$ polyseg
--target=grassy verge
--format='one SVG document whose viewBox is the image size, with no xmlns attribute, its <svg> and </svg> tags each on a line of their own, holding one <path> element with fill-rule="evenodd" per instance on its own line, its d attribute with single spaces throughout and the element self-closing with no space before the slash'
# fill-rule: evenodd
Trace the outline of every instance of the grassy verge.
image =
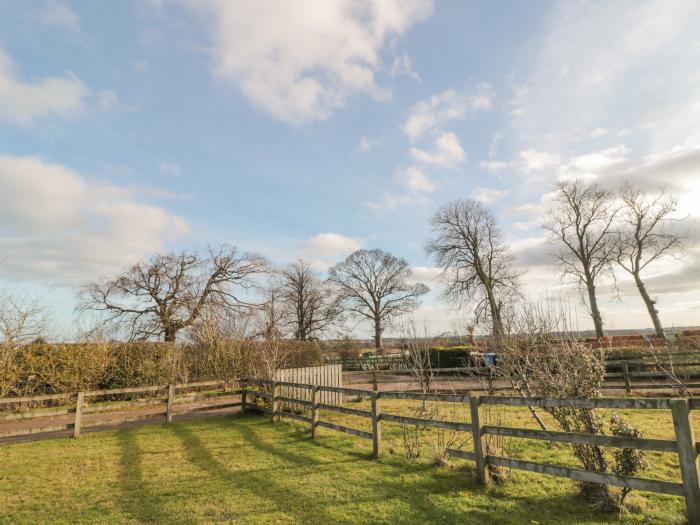
<svg viewBox="0 0 700 525">
<path fill-rule="evenodd" d="M 474 483 L 471 463 L 457 460 L 439 468 L 430 464 L 428 452 L 411 461 L 400 454 L 401 428 L 385 425 L 387 452 L 380 460 L 369 459 L 371 442 L 321 429 L 315 442 L 307 438 L 304 426 L 284 422 L 273 425 L 262 416 L 249 415 L 212 418 L 167 426 L 151 426 L 87 435 L 79 440 L 62 439 L 0 446 L 0 523 L 299 523 L 308 524 L 347 523 L 442 523 L 505 524 L 557 523 L 570 524 L 618 523 L 618 516 L 600 515 L 578 498 L 577 487 L 569 481 L 526 473 L 515 473 L 512 481 L 501 487 L 481 488 Z M 640 493 L 633 497 L 631 512 L 621 517 L 623 523 L 682 523 L 682 499 Z M 528 447 L 528 454 L 552 454 L 546 443 L 543 450 Z M 348 418 L 332 416 L 336 421 L 355 422 Z M 406 405 L 397 405 L 394 410 L 411 410 Z M 567 454 L 561 446 L 562 461 Z"/>
</svg>

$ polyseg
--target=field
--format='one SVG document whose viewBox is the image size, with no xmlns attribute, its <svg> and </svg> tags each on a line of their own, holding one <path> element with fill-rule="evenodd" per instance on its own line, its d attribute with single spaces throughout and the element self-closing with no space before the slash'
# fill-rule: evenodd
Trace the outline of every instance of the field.
<svg viewBox="0 0 700 525">
<path fill-rule="evenodd" d="M 567 480 L 517 471 L 506 485 L 483 488 L 475 484 L 472 463 L 453 459 L 445 467 L 432 464 L 427 435 L 422 457 L 409 460 L 402 455 L 400 427 L 384 424 L 385 451 L 379 460 L 370 459 L 371 442 L 321 429 L 316 440 L 309 439 L 303 425 L 284 421 L 272 425 L 268 418 L 256 415 L 236 415 L 177 423 L 170 427 L 155 425 L 87 435 L 78 440 L 60 439 L 0 446 L 0 523 L 217 523 L 474 523 L 513 524 L 552 523 L 683 523 L 683 499 L 637 492 L 630 496 L 630 511 L 621 516 L 600 514 L 580 499 L 576 485 Z M 568 446 L 525 442 L 519 456 L 572 464 Z M 654 469 L 643 473 L 647 478 L 678 479 L 671 455 L 655 454 L 648 459 Z M 668 421 L 647 411 L 642 422 L 640 413 L 627 414 L 644 427 L 648 436 L 669 437 Z M 323 413 L 320 417 L 362 428 L 366 421 Z M 411 410 L 404 402 L 386 406 L 394 414 Z M 502 416 L 525 423 L 526 414 L 513 412 Z"/>
</svg>

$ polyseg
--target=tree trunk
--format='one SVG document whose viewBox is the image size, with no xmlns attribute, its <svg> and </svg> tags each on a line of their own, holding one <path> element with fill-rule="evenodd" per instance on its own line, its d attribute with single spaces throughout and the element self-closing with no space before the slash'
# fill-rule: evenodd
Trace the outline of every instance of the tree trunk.
<svg viewBox="0 0 700 525">
<path fill-rule="evenodd" d="M 635 282 L 639 292 L 645 304 L 652 321 L 657 337 L 665 340 L 666 336 L 665 335 L 664 330 L 659 318 L 658 311 L 655 307 L 655 301 L 650 297 L 640 276 L 639 273 L 634 273 Z"/>
<path fill-rule="evenodd" d="M 492 335 L 495 340 L 500 340 L 504 334 L 503 325 L 500 309 L 496 301 L 492 291 L 489 289 L 487 292 L 488 299 L 492 325 Z"/>
<path fill-rule="evenodd" d="M 586 284 L 588 292 L 590 312 L 593 320 L 597 339 L 604 337 L 603 324 L 601 315 L 597 303 L 595 286 L 591 278 L 588 278 Z"/>
<path fill-rule="evenodd" d="M 374 334 L 376 352 L 379 354 L 383 353 L 382 342 L 381 320 L 377 317 L 375 317 L 375 336 Z"/>
<path fill-rule="evenodd" d="M 174 343 L 175 342 L 177 330 L 175 328 L 166 326 L 164 332 L 164 342 L 170 342 Z"/>
</svg>

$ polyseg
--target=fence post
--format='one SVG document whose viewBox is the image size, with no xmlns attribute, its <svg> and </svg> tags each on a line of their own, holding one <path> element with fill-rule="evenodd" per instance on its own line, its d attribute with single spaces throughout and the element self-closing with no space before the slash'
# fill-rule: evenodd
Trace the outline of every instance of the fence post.
<svg viewBox="0 0 700 525">
<path fill-rule="evenodd" d="M 241 414 L 244 414 L 246 410 L 247 406 L 247 381 L 243 380 L 241 384 Z"/>
<path fill-rule="evenodd" d="M 493 368 L 489 367 L 488 372 L 488 394 L 490 395 L 494 395 L 493 382 Z"/>
<path fill-rule="evenodd" d="M 318 421 L 318 388 L 316 384 L 313 383 L 311 393 L 311 423 L 310 434 L 312 439 L 315 439 L 316 433 L 316 428 Z"/>
<path fill-rule="evenodd" d="M 480 423 L 479 408 L 481 401 L 480 397 L 476 396 L 472 396 L 470 399 L 470 409 L 471 415 L 472 435 L 476 466 L 477 483 L 486 484 L 486 475 L 485 462 L 482 445 L 482 431 Z"/>
<path fill-rule="evenodd" d="M 697 453 L 694 433 L 687 399 L 670 399 L 672 415 L 678 450 L 680 467 L 686 505 L 687 519 L 688 524 L 700 524 L 700 485 L 697 461 Z"/>
<path fill-rule="evenodd" d="M 622 366 L 623 370 L 623 375 L 625 386 L 625 390 L 627 395 L 631 395 L 631 384 L 630 380 L 628 364 L 624 362 Z"/>
<path fill-rule="evenodd" d="M 75 412 L 74 422 L 73 429 L 73 438 L 77 438 L 80 437 L 81 426 L 82 418 L 82 412 L 84 400 L 84 392 L 78 392 L 77 394 Z"/>
<path fill-rule="evenodd" d="M 373 444 L 373 457 L 378 458 L 381 451 L 381 442 L 382 442 L 380 421 L 381 417 L 381 413 L 379 403 L 379 392 L 375 390 L 372 394 L 371 403 L 372 428 Z"/>
<path fill-rule="evenodd" d="M 168 387 L 167 403 L 166 414 L 166 424 L 171 424 L 173 419 L 173 406 L 175 394 L 175 388 L 173 384 L 169 384 Z"/>
<path fill-rule="evenodd" d="M 378 381 L 377 372 L 375 369 L 373 372 L 373 390 L 376 391 L 378 390 Z"/>
<path fill-rule="evenodd" d="M 276 381 L 273 381 L 272 393 L 271 408 L 271 422 L 275 423 L 275 419 L 277 412 L 277 389 L 278 389 Z"/>
</svg>

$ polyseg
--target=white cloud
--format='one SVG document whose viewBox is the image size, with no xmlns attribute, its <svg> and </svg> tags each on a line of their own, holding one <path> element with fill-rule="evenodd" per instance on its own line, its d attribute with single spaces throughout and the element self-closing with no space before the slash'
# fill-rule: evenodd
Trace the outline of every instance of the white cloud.
<svg viewBox="0 0 700 525">
<path fill-rule="evenodd" d="M 392 79 L 402 75 L 408 76 L 418 81 L 422 81 L 421 77 L 413 70 L 413 63 L 411 57 L 406 54 L 404 54 L 399 57 L 396 57 L 389 71 L 389 75 Z"/>
<path fill-rule="evenodd" d="M 325 232 L 327 233 L 320 233 L 310 238 L 299 246 L 299 251 L 304 257 L 317 258 L 337 257 L 342 255 L 346 255 L 362 248 L 364 242 L 361 238 L 351 237 L 335 233 Z"/>
<path fill-rule="evenodd" d="M 0 250 L 4 258 L 0 273 L 13 278 L 40 278 L 68 283 L 74 283 L 116 271 L 138 259 L 164 249 L 168 241 L 176 239 L 189 230 L 184 220 L 163 208 L 143 201 L 142 191 L 137 188 L 93 181 L 67 167 L 49 163 L 37 157 L 19 157 L 0 154 Z"/>
<path fill-rule="evenodd" d="M 609 135 L 610 134 L 610 130 L 606 128 L 595 128 L 589 135 L 589 137 L 594 139 L 597 138 L 601 138 Z"/>
<path fill-rule="evenodd" d="M 473 198 L 485 204 L 490 204 L 505 197 L 509 193 L 505 190 L 498 190 L 490 188 L 477 187 L 472 191 Z"/>
<path fill-rule="evenodd" d="M 409 168 L 397 170 L 394 174 L 395 181 L 396 180 L 410 191 L 414 193 L 427 193 L 434 192 L 437 188 L 437 184 L 424 173 L 421 169 L 414 167 L 409 167 Z"/>
<path fill-rule="evenodd" d="M 424 101 L 419 102 L 411 108 L 408 118 L 402 128 L 403 132 L 414 142 L 427 132 L 434 130 L 447 121 L 463 119 L 470 113 L 482 110 L 491 110 L 493 93 L 490 84 L 479 84 L 473 93 L 461 93 L 451 89 L 447 90 Z"/>
<path fill-rule="evenodd" d="M 512 123 L 528 146 L 534 145 L 549 150 L 574 144 L 598 127 L 636 127 L 645 122 L 663 122 L 668 124 L 649 132 L 653 149 L 662 149 L 680 141 L 696 126 L 697 118 L 690 109 L 700 89 L 700 53 L 692 49 L 692 42 L 697 39 L 697 21 L 700 17 L 700 4 L 692 0 L 681 0 L 669 3 L 663 0 L 649 0 L 637 2 L 615 2 L 555 3 L 544 21 L 544 29 L 531 65 L 522 78 L 516 78 L 517 91 L 513 96 L 514 109 Z"/>
<path fill-rule="evenodd" d="M 494 173 L 498 173 L 506 170 L 510 165 L 508 162 L 493 160 L 486 161 L 481 161 L 480 166 L 490 172 Z"/>
<path fill-rule="evenodd" d="M 218 76 L 235 85 L 250 102 L 278 119 L 295 124 L 326 119 L 353 95 L 366 94 L 381 100 L 390 96 L 390 91 L 376 84 L 375 74 L 381 67 L 380 53 L 387 41 L 401 36 L 413 25 L 429 17 L 433 9 L 432 0 L 361 0 L 307 0 L 303 3 L 254 0 L 231 2 L 227 0 L 182 0 L 189 8 L 203 15 L 212 27 L 212 53 L 215 62 L 214 71 Z"/>
<path fill-rule="evenodd" d="M 108 90 L 103 90 L 95 93 L 96 102 L 98 107 L 101 111 L 109 111 L 116 106 L 118 102 L 118 98 L 115 92 Z"/>
<path fill-rule="evenodd" d="M 412 268 L 412 272 L 411 281 L 414 282 L 430 283 L 434 285 L 443 283 L 441 278 L 443 273 L 442 268 L 434 267 L 424 267 L 418 266 Z"/>
<path fill-rule="evenodd" d="M 401 194 L 389 193 L 384 196 L 384 198 L 378 201 L 371 201 L 366 204 L 367 207 L 376 211 L 396 211 L 399 207 L 414 206 L 425 206 L 431 203 L 431 200 L 427 197 L 418 193 L 409 193 Z"/>
<path fill-rule="evenodd" d="M 520 161 L 522 169 L 525 173 L 543 170 L 557 165 L 560 161 L 559 155 L 532 149 L 527 149 L 519 152 Z"/>
<path fill-rule="evenodd" d="M 36 12 L 36 20 L 43 25 L 61 28 L 76 32 L 80 30 L 80 17 L 63 2 L 58 0 L 47 0 L 45 4 Z"/>
<path fill-rule="evenodd" d="M 72 116 L 83 113 L 85 106 L 85 101 L 90 91 L 80 79 L 71 74 L 63 78 L 55 77 L 46 77 L 32 83 L 25 83 L 18 76 L 10 57 L 0 49 L 0 118 L 15 124 L 24 126 L 32 124 L 36 119 L 50 115 L 67 116 Z"/>
<path fill-rule="evenodd" d="M 383 143 L 383 139 L 378 137 L 376 138 L 362 136 L 360 139 L 356 148 L 356 152 L 362 154 L 368 154 L 374 150 L 378 147 Z"/>
<path fill-rule="evenodd" d="M 465 160 L 465 154 L 458 138 L 454 133 L 448 132 L 440 134 L 435 140 L 433 151 L 428 151 L 415 147 L 411 149 L 411 154 L 416 160 L 425 164 L 432 165 L 441 168 L 451 168 L 461 163 Z"/>
</svg>

